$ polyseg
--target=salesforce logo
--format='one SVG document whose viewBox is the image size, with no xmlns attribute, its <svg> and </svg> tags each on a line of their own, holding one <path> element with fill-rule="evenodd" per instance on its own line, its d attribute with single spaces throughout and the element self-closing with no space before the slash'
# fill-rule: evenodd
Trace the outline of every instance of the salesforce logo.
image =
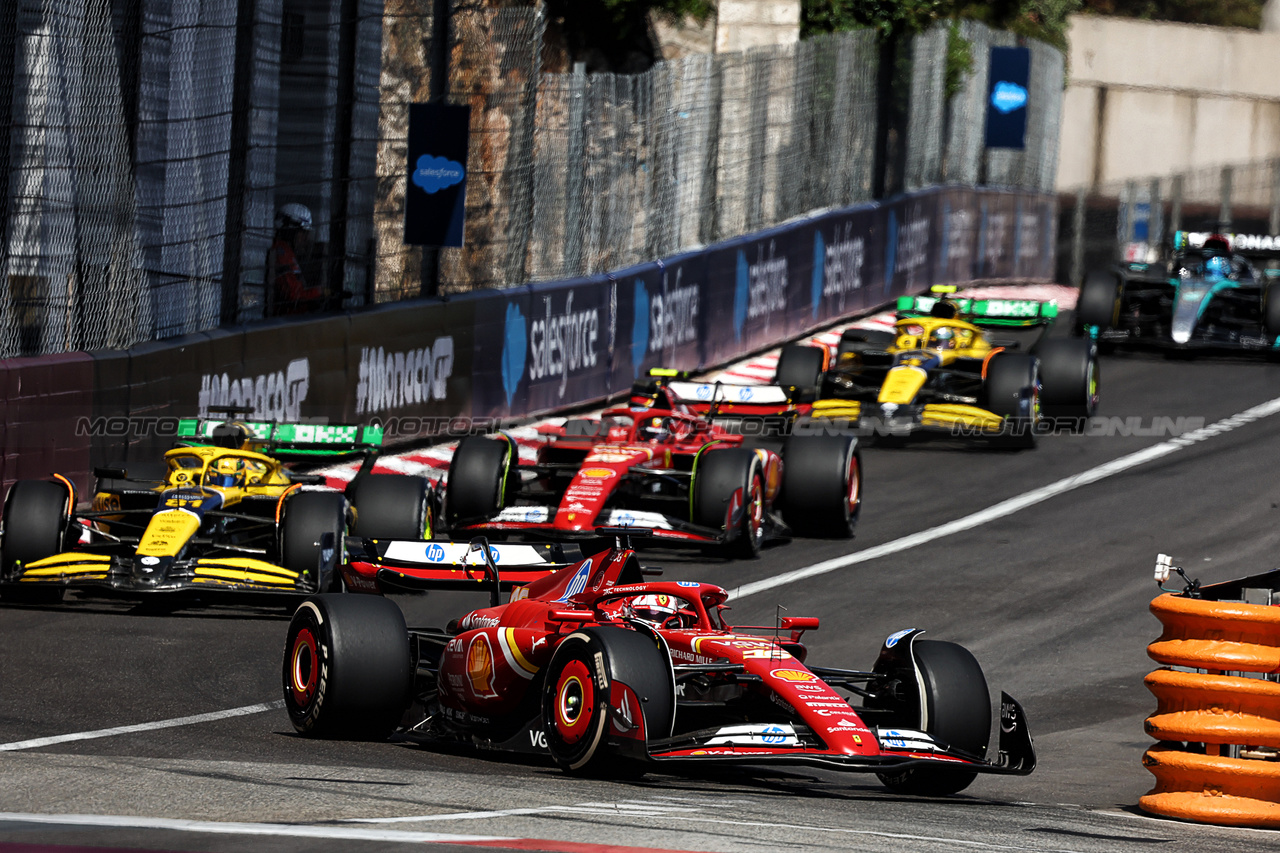
<svg viewBox="0 0 1280 853">
<path fill-rule="evenodd" d="M 437 563 L 443 562 L 445 558 L 445 550 L 441 545 L 433 543 L 427 546 L 425 553 L 425 558 L 428 562 Z"/>
<path fill-rule="evenodd" d="M 418 160 L 412 178 L 414 184 L 430 194 L 460 183 L 465 176 L 465 170 L 462 164 L 440 157 L 429 155 L 421 155 Z"/>
<path fill-rule="evenodd" d="M 1026 106 L 1028 99 L 1028 93 L 1025 88 L 1015 83 L 1007 81 L 1000 81 L 994 86 L 991 97 L 991 104 L 999 112 L 1006 114 Z"/>
</svg>

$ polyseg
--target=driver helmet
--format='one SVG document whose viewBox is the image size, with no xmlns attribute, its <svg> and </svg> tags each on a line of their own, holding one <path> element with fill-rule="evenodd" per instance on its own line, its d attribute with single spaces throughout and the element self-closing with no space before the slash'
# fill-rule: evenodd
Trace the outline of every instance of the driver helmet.
<svg viewBox="0 0 1280 853">
<path fill-rule="evenodd" d="M 638 428 L 638 437 L 645 441 L 666 441 L 672 433 L 665 417 L 652 417 L 644 419 Z"/>
<path fill-rule="evenodd" d="M 242 484 L 244 477 L 244 460 L 237 457 L 222 457 L 213 461 L 205 475 L 205 485 L 226 488 L 234 487 Z"/>
<path fill-rule="evenodd" d="M 955 330 L 945 325 L 934 330 L 932 344 L 934 348 L 942 350 L 956 348 Z"/>
<path fill-rule="evenodd" d="M 282 206 L 277 213 L 275 224 L 278 229 L 300 229 L 309 232 L 312 228 L 312 215 L 310 210 L 304 205 L 297 203 L 290 203 Z"/>
<path fill-rule="evenodd" d="M 665 623 L 678 616 L 679 611 L 678 600 L 667 594 L 648 594 L 635 597 L 629 601 L 625 613 L 628 618 L 640 621 L 654 627 L 663 627 Z"/>
<path fill-rule="evenodd" d="M 1210 280 L 1220 280 L 1226 278 L 1231 273 L 1231 265 L 1228 258 L 1220 256 L 1216 256 L 1208 259 L 1206 263 L 1206 278 Z"/>
</svg>

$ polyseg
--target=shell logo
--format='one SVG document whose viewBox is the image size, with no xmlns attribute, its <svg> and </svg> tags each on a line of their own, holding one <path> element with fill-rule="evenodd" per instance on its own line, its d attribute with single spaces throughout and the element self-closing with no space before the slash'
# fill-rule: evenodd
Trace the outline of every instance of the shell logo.
<svg viewBox="0 0 1280 853">
<path fill-rule="evenodd" d="M 487 635 L 477 634 L 468 646 L 466 665 L 468 678 L 473 692 L 478 698 L 492 698 L 497 696 L 494 686 L 493 653 Z"/>
<path fill-rule="evenodd" d="M 772 671 L 771 676 L 790 682 L 809 682 L 816 681 L 817 677 L 811 673 L 806 671 L 791 669 L 780 669 Z"/>
<path fill-rule="evenodd" d="M 594 479 L 608 479 L 616 475 L 613 470 L 605 468 L 589 468 L 581 470 L 580 474 L 581 478 Z"/>
</svg>

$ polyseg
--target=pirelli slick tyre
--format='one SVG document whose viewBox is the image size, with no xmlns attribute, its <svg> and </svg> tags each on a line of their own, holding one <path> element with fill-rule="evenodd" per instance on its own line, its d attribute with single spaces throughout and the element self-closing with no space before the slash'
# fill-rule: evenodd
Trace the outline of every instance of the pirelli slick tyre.
<svg viewBox="0 0 1280 853">
<path fill-rule="evenodd" d="M 337 568 L 345 546 L 346 518 L 346 500 L 341 493 L 316 491 L 312 492 L 295 492 L 286 499 L 281 518 L 279 531 L 281 566 L 297 573 L 305 579 L 308 588 L 317 592 L 340 590 L 340 575 Z"/>
<path fill-rule="evenodd" d="M 779 355 L 774 376 L 774 384 L 784 387 L 793 386 L 800 389 L 814 390 L 819 386 L 826 366 L 827 355 L 824 349 L 804 344 L 790 344 L 783 347 Z"/>
<path fill-rule="evenodd" d="M 1094 271 L 1088 273 L 1081 288 L 1076 307 L 1076 317 L 1077 327 L 1082 331 L 1084 327 L 1095 326 L 1101 331 L 1117 326 L 1123 295 L 1123 283 L 1119 275 L 1110 271 Z"/>
<path fill-rule="evenodd" d="M 1267 282 L 1264 294 L 1262 310 L 1264 331 L 1267 337 L 1273 344 L 1280 339 L 1280 282 Z"/>
<path fill-rule="evenodd" d="M 652 632 L 605 627 L 579 629 L 561 641 L 547 667 L 542 696 L 542 719 L 548 749 L 555 763 L 568 773 L 598 776 L 620 776 L 633 777 L 642 773 L 643 741 L 670 737 L 675 713 L 675 683 L 669 655 Z M 616 721 L 612 728 L 643 725 L 644 740 L 636 741 L 633 754 L 619 754 L 611 741 L 611 721 Z M 627 686 L 640 701 L 638 722 L 634 708 L 619 716 L 610 709 L 616 681 Z"/>
<path fill-rule="evenodd" d="M 1036 442 L 1036 429 L 1040 416 L 1040 395 L 1039 360 L 1033 355 L 999 353 L 990 359 L 984 386 L 985 407 L 994 414 L 1005 418 L 1004 430 L 995 440 L 999 446 L 1015 448 L 1032 448 Z"/>
<path fill-rule="evenodd" d="M 505 505 L 508 494 L 519 484 L 513 445 L 505 437 L 495 438 L 468 436 L 460 442 L 451 460 L 445 491 L 445 512 L 450 529 L 459 523 L 489 519 L 500 512 Z"/>
<path fill-rule="evenodd" d="M 72 494 L 67 485 L 59 481 L 23 480 L 15 482 L 9 491 L 3 509 L 3 543 L 0 547 L 0 580 L 17 580 L 22 565 L 63 552 L 71 522 L 70 517 Z M 5 600 L 29 603 L 55 603 L 62 599 L 63 589 L 60 585 L 27 589 L 11 588 L 3 593 Z"/>
<path fill-rule="evenodd" d="M 901 707 L 901 717 L 893 725 L 925 731 L 956 749 L 962 750 L 978 758 L 985 758 L 991 723 L 991 704 L 986 679 L 979 664 L 967 649 L 955 643 L 916 639 L 911 647 L 918 673 L 899 673 L 900 682 L 907 691 L 907 700 Z M 977 776 L 975 771 L 947 767 L 919 766 L 877 775 L 884 785 L 899 793 L 928 796 L 942 796 L 957 793 L 970 785 Z"/>
<path fill-rule="evenodd" d="M 861 510 L 861 461 L 855 437 L 840 435 L 789 436 L 782 450 L 782 483 L 778 503 L 783 519 L 792 530 L 801 535 L 820 537 L 845 538 L 852 536 Z"/>
<path fill-rule="evenodd" d="M 296 730 L 307 737 L 365 740 L 384 739 L 394 731 L 410 702 L 413 670 L 407 627 L 399 607 L 387 598 L 359 595 L 321 595 L 308 598 L 295 612 L 289 626 L 282 668 L 285 707 Z"/>
<path fill-rule="evenodd" d="M 355 510 L 355 521 L 350 532 L 354 536 L 373 539 L 431 539 L 433 529 L 429 497 L 430 483 L 425 477 L 391 474 L 367 474 L 357 479 L 348 490 L 347 496 Z"/>
<path fill-rule="evenodd" d="M 733 556 L 756 558 L 763 546 L 765 517 L 764 478 L 758 455 L 752 450 L 742 448 L 710 449 L 698 455 L 695 464 L 691 489 L 691 521 L 701 526 L 724 531 L 729 551 Z"/>
<path fill-rule="evenodd" d="M 1039 359 L 1042 415 L 1058 424 L 1065 424 L 1076 432 L 1083 430 L 1086 420 L 1096 414 L 1099 397 L 1100 369 L 1095 344 L 1090 340 L 1070 338 L 1053 338 L 1042 341 L 1035 351 Z"/>
</svg>

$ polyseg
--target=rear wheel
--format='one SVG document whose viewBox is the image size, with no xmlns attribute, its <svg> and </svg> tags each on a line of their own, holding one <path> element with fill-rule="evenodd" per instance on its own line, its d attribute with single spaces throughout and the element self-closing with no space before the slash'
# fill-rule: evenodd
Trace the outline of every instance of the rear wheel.
<svg viewBox="0 0 1280 853">
<path fill-rule="evenodd" d="M 675 712 L 675 684 L 669 657 L 652 634 L 617 628 L 587 628 L 573 633 L 560 642 L 547 668 L 543 691 L 542 716 L 548 749 L 555 763 L 569 773 L 634 777 L 641 765 L 610 748 L 610 719 L 615 718 L 615 725 L 625 725 L 626 716 L 631 715 L 631 725 L 643 724 L 645 739 L 658 739 L 670 736 Z M 615 680 L 628 686 L 639 702 L 641 720 L 636 720 L 629 706 L 627 715 L 615 715 L 610 709 Z"/>
<path fill-rule="evenodd" d="M 282 669 L 284 701 L 295 730 L 306 736 L 342 739 L 384 739 L 394 731 L 411 699 L 412 665 L 407 628 L 401 610 L 391 601 L 377 596 L 325 595 L 312 597 L 299 606 L 290 623 Z"/>
<path fill-rule="evenodd" d="M 779 355 L 774 376 L 774 384 L 785 387 L 793 386 L 799 389 L 812 390 L 819 386 L 826 364 L 826 351 L 820 348 L 803 344 L 790 344 L 783 347 Z"/>
<path fill-rule="evenodd" d="M 711 449 L 699 455 L 695 464 L 691 500 L 691 522 L 702 526 L 725 531 L 728 546 L 732 555 L 750 558 L 757 557 L 763 545 L 765 513 L 763 473 L 756 451 L 740 448 L 719 450 Z"/>
<path fill-rule="evenodd" d="M 1115 327 L 1119 321 L 1123 290 L 1122 281 L 1118 275 L 1109 271 L 1093 271 L 1087 275 L 1078 297 L 1076 309 L 1076 324 L 1082 331 L 1084 327 L 1096 326 L 1100 331 Z"/>
<path fill-rule="evenodd" d="M 1038 358 L 1030 355 L 1001 353 L 994 356 L 989 363 L 984 388 L 986 408 L 994 414 L 1004 418 L 1004 427 L 996 442 L 1004 446 L 1020 448 L 1034 447 L 1036 442 L 1035 430 L 1040 416 Z"/>
<path fill-rule="evenodd" d="M 947 744 L 979 758 L 985 758 L 991 722 L 991 704 L 986 680 L 979 664 L 967 649 L 955 643 L 918 639 L 913 642 L 912 653 L 919 669 L 920 681 L 913 672 L 896 674 L 909 695 L 900 707 L 901 719 L 895 721 L 895 725 L 924 731 Z M 957 793 L 970 785 L 978 774 L 974 771 L 949 767 L 923 766 L 877 775 L 886 786 L 899 793 L 930 796 L 942 796 Z"/>
<path fill-rule="evenodd" d="M 446 515 L 451 528 L 460 522 L 488 520 L 505 506 L 507 493 L 519 484 L 510 482 L 511 477 L 518 478 L 512 445 L 505 439 L 497 440 L 471 435 L 460 442 L 451 460 L 446 487 Z"/>
<path fill-rule="evenodd" d="M 432 535 L 432 521 L 428 497 L 429 483 L 425 477 L 390 474 L 370 474 L 359 478 L 349 491 L 348 496 L 355 510 L 355 521 L 351 531 L 352 535 L 373 539 L 430 539 Z"/>
<path fill-rule="evenodd" d="M 0 579 L 16 580 L 23 566 L 31 562 L 58 554 L 65 549 L 71 522 L 71 491 L 61 482 L 38 480 L 22 480 L 14 483 L 10 489 L 3 510 L 4 543 L 0 548 Z M 34 586 L 7 590 L 4 594 L 6 600 L 33 603 L 55 603 L 61 600 L 64 591 L 62 586 Z"/>
<path fill-rule="evenodd" d="M 790 436 L 784 446 L 782 484 L 779 505 L 783 519 L 798 534 L 824 537 L 845 538 L 852 536 L 861 509 L 861 466 L 856 440 L 849 435 Z"/>
<path fill-rule="evenodd" d="M 1058 423 L 1066 422 L 1077 432 L 1083 429 L 1085 420 L 1097 412 L 1100 371 L 1094 341 L 1066 338 L 1054 338 L 1043 341 L 1036 350 L 1040 361 L 1041 401 L 1044 415 Z"/>
<path fill-rule="evenodd" d="M 1264 292 L 1263 305 L 1263 323 L 1266 336 L 1273 344 L 1280 340 L 1280 282 L 1268 282 Z"/>
<path fill-rule="evenodd" d="M 296 492 L 286 500 L 280 526 L 281 565 L 307 580 L 306 586 L 315 591 L 336 591 L 341 577 L 336 567 L 342 555 L 346 525 L 346 500 L 341 493 L 317 492 Z"/>
</svg>

